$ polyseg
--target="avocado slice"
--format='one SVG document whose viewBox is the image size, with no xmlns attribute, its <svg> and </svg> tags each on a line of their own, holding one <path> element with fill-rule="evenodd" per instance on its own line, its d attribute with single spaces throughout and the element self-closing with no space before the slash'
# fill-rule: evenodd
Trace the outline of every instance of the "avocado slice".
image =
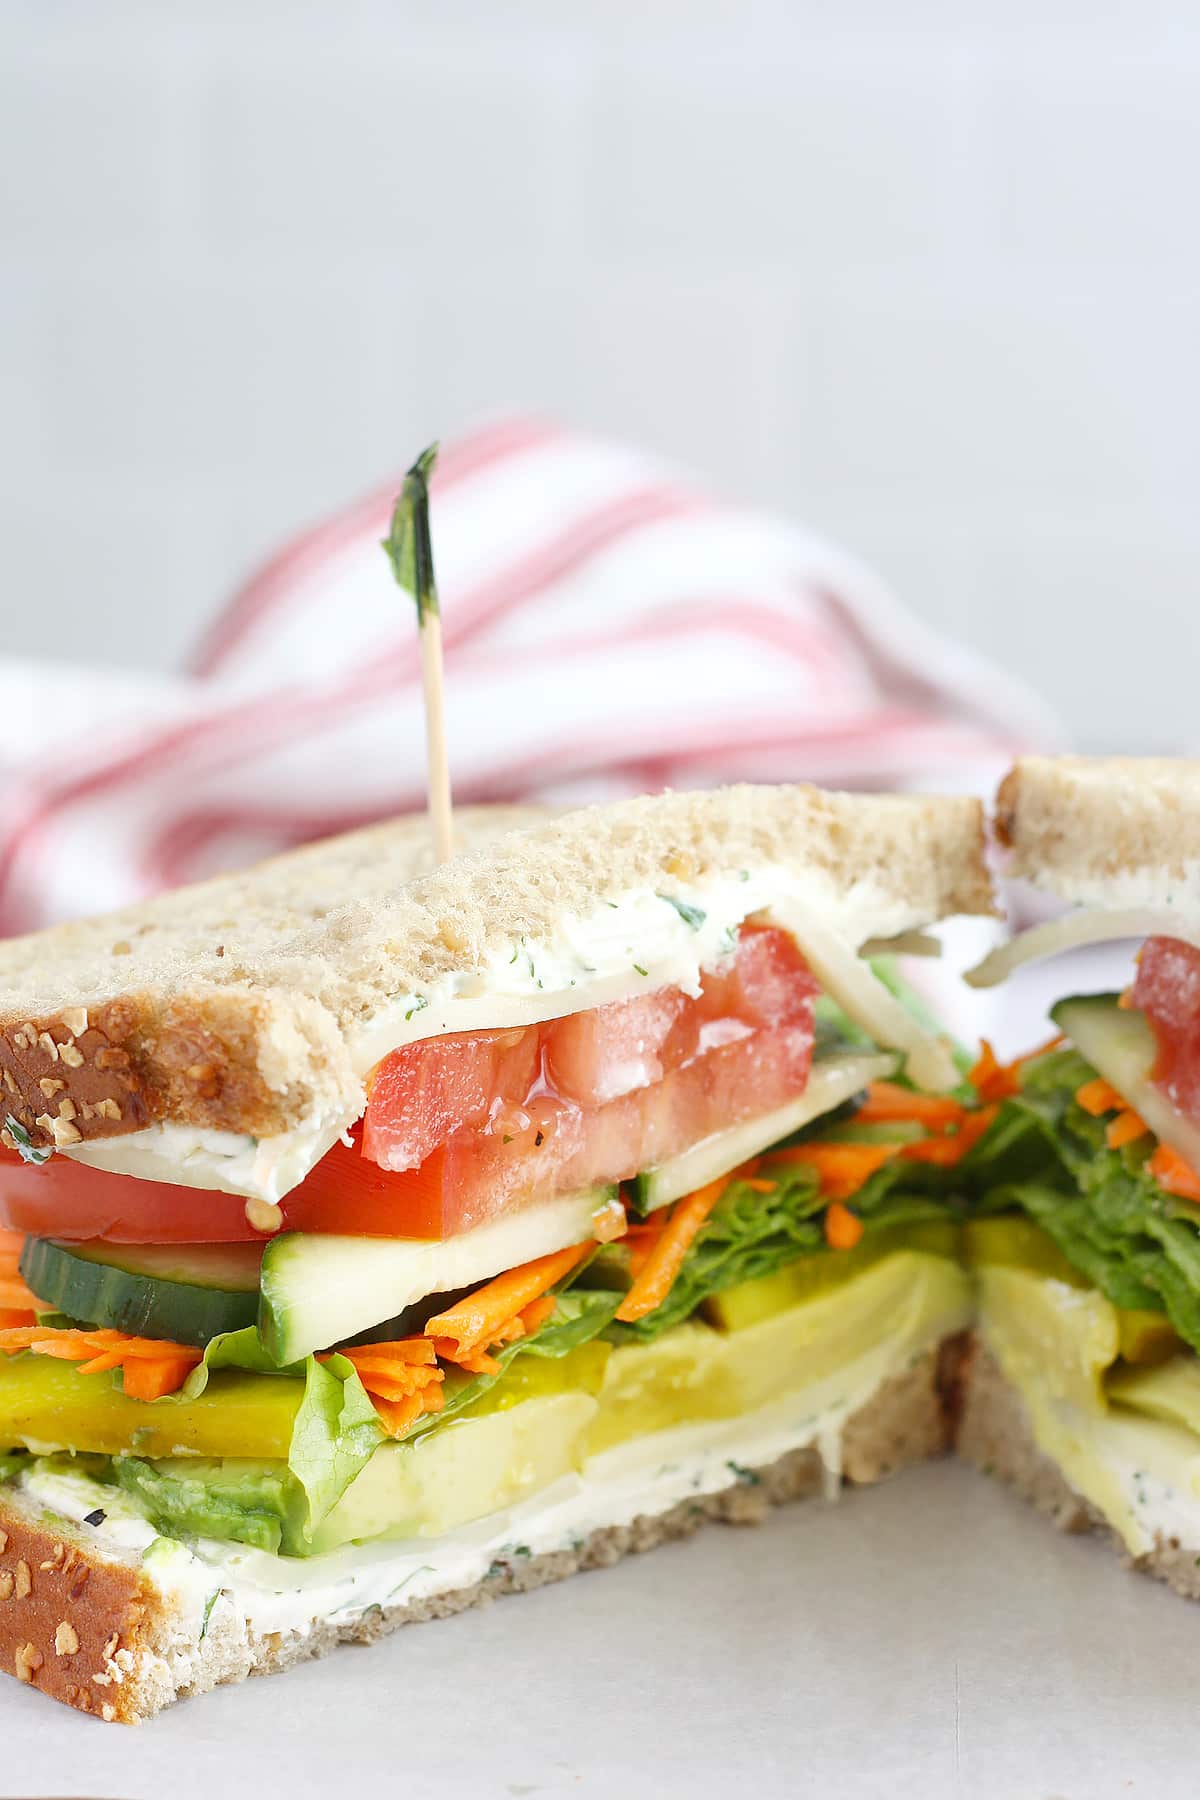
<svg viewBox="0 0 1200 1800">
<path fill-rule="evenodd" d="M 902 1367 L 908 1346 L 921 1347 L 967 1325 L 971 1314 L 970 1277 L 948 1256 L 905 1249 L 879 1256 L 867 1267 L 857 1266 L 851 1279 L 839 1280 L 733 1330 L 718 1329 L 693 1318 L 648 1343 L 616 1347 L 609 1361 L 590 1443 L 592 1455 L 626 1441 L 678 1425 L 730 1419 L 782 1400 L 788 1393 L 822 1383 L 873 1354 Z M 829 1264 L 848 1262 L 854 1252 L 828 1254 Z"/>
<path fill-rule="evenodd" d="M 303 1498 L 285 1462 L 242 1459 L 173 1458 L 153 1463 L 130 1457 L 117 1457 L 112 1466 L 118 1485 L 137 1500 L 160 1530 L 170 1535 L 201 1536 L 242 1543 L 271 1552 L 291 1548 L 305 1509 Z"/>
<path fill-rule="evenodd" d="M 1127 1363 L 1145 1367 L 1162 1363 L 1186 1347 L 1164 1313 L 1140 1309 L 1118 1309 L 1119 1350 L 1121 1358 Z"/>
<path fill-rule="evenodd" d="M 1064 1256 L 1048 1233 L 1023 1214 L 1016 1213 L 966 1221 L 962 1233 L 963 1258 L 972 1266 L 1020 1268 L 1082 1289 L 1093 1284 Z"/>
<path fill-rule="evenodd" d="M 903 1249 L 954 1258 L 957 1252 L 958 1226 L 950 1220 L 931 1220 L 872 1231 L 851 1251 L 823 1251 L 795 1260 L 774 1273 L 732 1287 L 711 1296 L 701 1304 L 702 1317 L 723 1331 L 734 1332 L 752 1326 L 780 1311 L 837 1288 L 887 1256 Z"/>
</svg>

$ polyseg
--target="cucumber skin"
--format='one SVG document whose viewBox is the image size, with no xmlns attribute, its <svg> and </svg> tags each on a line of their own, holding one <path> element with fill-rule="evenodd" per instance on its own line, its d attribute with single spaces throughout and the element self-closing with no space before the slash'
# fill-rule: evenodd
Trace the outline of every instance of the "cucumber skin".
<svg viewBox="0 0 1200 1800">
<path fill-rule="evenodd" d="M 47 1307 L 86 1324 L 203 1348 L 213 1337 L 255 1324 L 258 1302 L 258 1291 L 230 1291 L 162 1279 L 124 1270 L 110 1262 L 94 1261 L 53 1240 L 28 1238 L 19 1259 L 22 1278 Z"/>
<path fill-rule="evenodd" d="M 1157 1052 L 1157 1044 L 1146 1018 L 1138 1011 L 1120 1007 L 1117 993 L 1065 997 L 1049 1010 L 1053 1021 L 1101 1076 L 1108 1080 L 1135 1109 L 1143 1103 Z"/>
</svg>

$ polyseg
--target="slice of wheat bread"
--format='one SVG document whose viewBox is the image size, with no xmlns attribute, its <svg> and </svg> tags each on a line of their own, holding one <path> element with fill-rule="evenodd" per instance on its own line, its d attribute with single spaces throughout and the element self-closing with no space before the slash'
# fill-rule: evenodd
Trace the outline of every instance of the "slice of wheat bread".
<svg viewBox="0 0 1200 1800">
<path fill-rule="evenodd" d="M 1177 1539 L 1158 1537 L 1151 1552 L 1134 1558 L 1095 1506 L 1073 1490 L 1055 1463 L 1038 1446 L 1024 1401 L 986 1345 L 977 1335 L 968 1347 L 960 1376 L 961 1400 L 956 1445 L 957 1453 L 984 1473 L 998 1477 L 1066 1533 L 1097 1531 L 1107 1535 L 1126 1563 L 1168 1584 L 1173 1590 L 1187 1598 L 1200 1598 L 1200 1573 L 1194 1549 L 1181 1546 Z"/>
<path fill-rule="evenodd" d="M 544 818 L 492 836 L 494 820 L 481 810 L 467 821 L 474 844 L 439 869 L 423 873 L 423 821 L 404 820 L 352 834 L 139 906 L 0 944 L 0 1069 L 5 1105 L 34 1141 L 66 1147 L 131 1132 L 155 1120 L 270 1136 L 322 1117 L 353 1117 L 362 1100 L 362 1047 L 375 1023 L 406 996 L 420 1009 L 430 991 L 522 957 L 521 968 L 572 926 L 628 895 L 700 893 L 716 878 L 775 876 L 800 888 L 818 911 L 846 914 L 857 941 L 925 925 L 952 914 L 992 912 L 980 806 L 969 798 L 842 795 L 804 787 L 742 788 L 646 798 Z M 632 991 L 638 951 L 631 945 L 627 980 Z"/>
<path fill-rule="evenodd" d="M 184 1614 L 175 1595 L 146 1572 L 138 1553 L 98 1550 L 88 1528 L 51 1517 L 18 1488 L 0 1489 L 0 1668 L 54 1699 L 107 1720 L 135 1723 L 174 1701 L 253 1674 L 275 1673 L 348 1642 L 370 1642 L 401 1625 L 444 1617 L 504 1594 L 522 1592 L 691 1533 L 707 1522 L 760 1523 L 772 1506 L 821 1492 L 829 1473 L 815 1447 L 791 1451 L 765 1467 L 742 1470 L 731 1486 L 639 1515 L 629 1522 L 600 1525 L 572 1548 L 497 1562 L 480 1581 L 430 1593 L 419 1600 L 335 1618 L 314 1616 L 303 1630 L 257 1630 L 231 1606 L 216 1608 L 207 1620 Z M 958 1354 L 957 1338 L 921 1353 L 906 1370 L 886 1381 L 844 1425 L 840 1443 L 840 1474 L 847 1484 L 869 1484 L 947 1449 L 951 1424 L 943 1404 L 939 1365 Z"/>
<path fill-rule="evenodd" d="M 0 1115 L 11 1112 L 36 1144 L 69 1145 L 132 1132 L 160 1119 L 266 1136 L 316 1112 L 353 1107 L 361 1087 L 334 1019 L 295 984 L 276 989 L 254 980 L 251 965 L 267 943 L 285 942 L 334 913 L 351 893 L 366 905 L 430 869 L 434 863 L 428 818 L 423 814 L 404 816 L 300 847 L 242 870 L 165 893 L 152 901 L 0 942 Z M 455 840 L 464 851 L 479 847 L 545 815 L 534 807 L 482 806 L 458 809 Z"/>
<path fill-rule="evenodd" d="M 1200 760 L 1029 756 L 1018 760 L 999 788 L 994 825 L 1000 841 L 1012 849 L 1010 872 L 1068 901 L 1087 904 L 1128 905 L 1200 898 Z"/>
</svg>

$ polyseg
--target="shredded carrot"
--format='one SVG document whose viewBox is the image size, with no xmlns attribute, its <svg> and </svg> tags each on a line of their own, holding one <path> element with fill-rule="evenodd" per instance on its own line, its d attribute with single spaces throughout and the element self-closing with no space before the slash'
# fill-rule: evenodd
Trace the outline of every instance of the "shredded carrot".
<svg viewBox="0 0 1200 1800">
<path fill-rule="evenodd" d="M 0 1308 L 4 1309 L 25 1311 L 31 1315 L 29 1322 L 33 1322 L 33 1316 L 39 1308 L 45 1311 L 40 1300 L 33 1294 L 19 1277 L 0 1274 Z"/>
<path fill-rule="evenodd" d="M 954 1167 L 990 1128 L 999 1111 L 999 1103 L 995 1102 L 965 1116 L 957 1132 L 953 1134 L 929 1138 L 900 1147 L 899 1154 L 902 1160 L 928 1163 L 943 1167 Z"/>
<path fill-rule="evenodd" d="M 402 1437 L 422 1414 L 441 1410 L 444 1402 L 441 1386 L 445 1372 L 438 1367 L 435 1346 L 426 1338 L 414 1337 L 342 1349 L 338 1352 L 353 1364 L 386 1432 L 393 1437 Z"/>
<path fill-rule="evenodd" d="M 1118 997 L 1117 1004 L 1118 1008 L 1122 1010 L 1136 1010 L 1135 1003 L 1133 998 L 1132 987 L 1128 987 L 1122 991 Z"/>
<path fill-rule="evenodd" d="M 731 1172 L 731 1181 L 736 1182 L 749 1181 L 758 1174 L 763 1159 L 761 1155 L 752 1158 L 740 1165 Z"/>
<path fill-rule="evenodd" d="M 869 1177 L 897 1154 L 901 1145 L 869 1145 L 830 1143 L 809 1143 L 769 1153 L 766 1160 L 773 1164 L 812 1167 L 818 1176 L 822 1192 L 835 1199 L 845 1199 L 858 1191 Z"/>
<path fill-rule="evenodd" d="M 139 1338 L 110 1329 L 51 1328 L 28 1325 L 0 1330 L 0 1352 L 11 1355 L 24 1350 L 79 1363 L 81 1374 L 101 1373 L 118 1367 L 122 1370 L 124 1391 L 134 1399 L 153 1400 L 178 1390 L 202 1357 L 200 1349 L 163 1340 Z"/>
<path fill-rule="evenodd" d="M 528 1306 L 557 1284 L 594 1246 L 590 1240 L 529 1262 L 500 1276 L 426 1323 L 424 1334 L 438 1342 L 438 1354 L 459 1363 L 486 1350 L 492 1344 L 522 1333 L 521 1315 Z"/>
<path fill-rule="evenodd" d="M 968 1079 L 975 1088 L 981 1100 L 991 1102 L 1007 1098 L 1019 1093 L 1021 1087 L 1014 1067 L 1001 1065 L 989 1040 L 984 1037 L 981 1041 L 981 1055 L 968 1073 Z"/>
<path fill-rule="evenodd" d="M 729 1186 L 730 1177 L 726 1174 L 677 1202 L 629 1290 L 616 1312 L 616 1319 L 625 1322 L 636 1321 L 659 1306 L 669 1293 L 689 1248 L 704 1223 Z"/>
<path fill-rule="evenodd" d="M 743 1185 L 760 1194 L 765 1194 L 775 1192 L 778 1186 L 777 1182 L 760 1178 L 749 1178 L 744 1180 Z"/>
<path fill-rule="evenodd" d="M 629 1262 L 632 1276 L 636 1279 L 662 1234 L 667 1222 L 667 1213 L 665 1209 L 656 1212 L 650 1219 L 636 1225 L 631 1225 L 624 1241 L 628 1248 Z"/>
<path fill-rule="evenodd" d="M 554 1295 L 548 1294 L 536 1300 L 522 1311 L 521 1320 L 526 1334 L 531 1334 L 547 1321 L 555 1310 L 556 1300 Z"/>
<path fill-rule="evenodd" d="M 1147 1169 L 1162 1188 L 1178 1197 L 1200 1202 L 1200 1176 L 1181 1154 L 1168 1145 L 1160 1144 L 1146 1164 Z"/>
<path fill-rule="evenodd" d="M 1081 1108 L 1091 1116 L 1098 1117 L 1106 1113 L 1125 1109 L 1125 1103 L 1118 1091 L 1107 1081 L 1098 1077 L 1083 1084 L 1075 1093 L 1074 1098 Z"/>
<path fill-rule="evenodd" d="M 547 1319 L 554 1310 L 557 1298 L 552 1294 L 535 1301 L 498 1327 L 485 1343 L 464 1351 L 453 1338 L 434 1338 L 432 1342 L 438 1356 L 474 1373 L 494 1375 L 500 1373 L 502 1365 L 489 1351 L 527 1335 Z"/>
<path fill-rule="evenodd" d="M 136 1359 L 122 1364 L 123 1392 L 129 1397 L 146 1402 L 153 1401 L 179 1391 L 200 1358 L 191 1355 L 185 1350 L 183 1354 L 151 1360 Z"/>
<path fill-rule="evenodd" d="M 25 1284 L 19 1273 L 19 1261 L 26 1240 L 24 1234 L 0 1228 L 0 1308 L 5 1328 L 11 1328 L 35 1324 L 37 1311 L 42 1309 L 42 1303 Z"/>
<path fill-rule="evenodd" d="M 1133 1109 L 1125 1108 L 1106 1126 L 1106 1142 L 1111 1149 L 1118 1149 L 1143 1137 L 1149 1129 L 1145 1122 Z"/>
<path fill-rule="evenodd" d="M 836 1250 L 847 1250 L 853 1248 L 862 1238 L 864 1231 L 863 1221 L 840 1200 L 834 1200 L 826 1210 L 824 1218 L 824 1234 L 830 1248 Z"/>
<path fill-rule="evenodd" d="M 405 1436 L 416 1420 L 428 1413 L 440 1411 L 444 1404 L 442 1389 L 436 1385 L 430 1385 L 398 1401 L 389 1401 L 373 1393 L 370 1396 L 380 1423 L 389 1437 L 398 1438 Z"/>
<path fill-rule="evenodd" d="M 855 1115 L 856 1121 L 871 1122 L 920 1121 L 932 1129 L 939 1129 L 958 1122 L 963 1115 L 964 1109 L 960 1102 L 948 1096 L 930 1095 L 913 1091 L 890 1081 L 876 1081 L 868 1087 L 867 1098 Z"/>
</svg>

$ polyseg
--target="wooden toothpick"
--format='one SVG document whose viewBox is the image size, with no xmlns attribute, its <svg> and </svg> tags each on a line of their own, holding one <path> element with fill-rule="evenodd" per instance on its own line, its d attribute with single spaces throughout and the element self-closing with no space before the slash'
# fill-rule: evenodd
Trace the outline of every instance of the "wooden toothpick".
<svg viewBox="0 0 1200 1800">
<path fill-rule="evenodd" d="M 398 584 L 414 598 L 417 611 L 421 653 L 426 731 L 428 803 L 436 860 L 441 862 L 453 855 L 452 804 L 445 727 L 443 661 L 440 611 L 435 582 L 429 515 L 428 483 L 437 459 L 438 446 L 434 443 L 419 456 L 407 474 L 393 512 L 389 535 L 383 542 Z"/>
</svg>

